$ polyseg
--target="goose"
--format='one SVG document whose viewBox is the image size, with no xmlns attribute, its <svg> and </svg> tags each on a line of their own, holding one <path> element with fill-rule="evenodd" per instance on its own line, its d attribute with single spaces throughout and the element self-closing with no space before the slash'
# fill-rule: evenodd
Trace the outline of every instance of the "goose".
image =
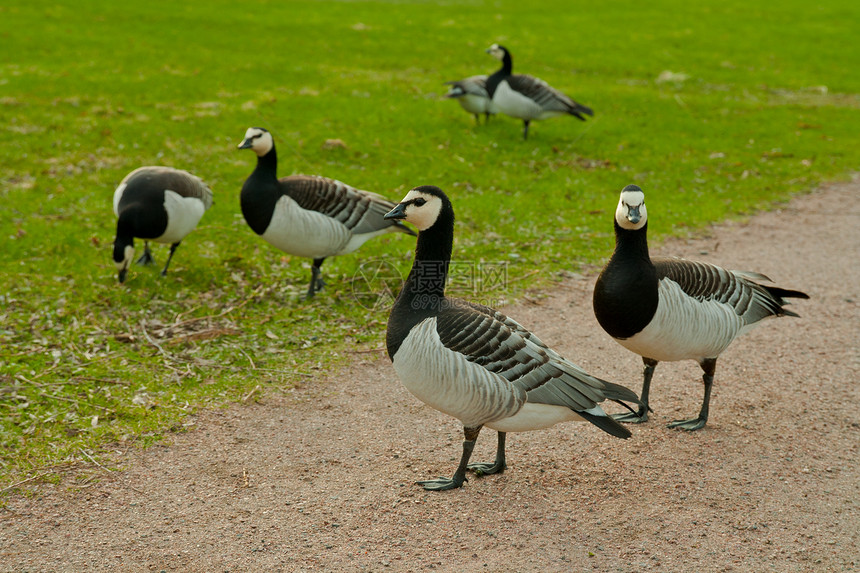
<svg viewBox="0 0 860 573">
<path fill-rule="evenodd" d="M 149 240 L 171 245 L 167 261 L 160 275 L 165 276 L 173 256 L 181 241 L 196 227 L 203 215 L 213 204 L 213 193 L 200 178 L 184 170 L 161 166 L 142 166 L 126 175 L 114 192 L 113 209 L 118 219 L 115 240 L 113 246 L 113 259 L 118 271 L 118 279 L 121 284 L 125 281 L 130 263 L 134 255 L 134 237 L 144 238 L 144 253 L 136 263 L 146 265 L 155 263 L 149 247 Z"/>
<path fill-rule="evenodd" d="M 655 368 L 660 361 L 697 360 L 703 371 L 704 397 L 699 414 L 695 418 L 672 421 L 667 427 L 695 431 L 706 425 L 717 357 L 737 338 L 767 317 L 799 316 L 784 308 L 786 298 L 809 299 L 803 292 L 761 284 L 772 280 L 757 272 L 729 270 L 707 263 L 676 258 L 650 258 L 647 243 L 647 214 L 644 191 L 636 185 L 627 185 L 621 192 L 615 215 L 616 249 L 598 278 L 593 294 L 593 309 L 600 326 L 622 346 L 642 357 L 645 365 L 639 412 L 620 415 L 616 419 L 635 423 L 647 421 L 650 385 Z"/>
<path fill-rule="evenodd" d="M 491 308 L 445 296 L 445 283 L 452 253 L 454 214 L 450 200 L 437 186 L 422 186 L 412 189 L 385 218 L 412 222 L 419 230 L 413 266 L 391 310 L 387 326 L 386 347 L 395 371 L 407 389 L 424 403 L 462 421 L 465 438 L 460 462 L 452 477 L 416 482 L 428 490 L 447 490 L 462 487 L 469 469 L 481 475 L 499 473 L 506 468 L 505 447 L 506 433 L 543 429 L 565 421 L 587 421 L 613 436 L 626 439 L 632 434 L 603 411 L 599 403 L 608 399 L 619 402 L 632 411 L 622 400 L 639 403 L 636 394 L 627 388 L 592 376 L 548 347 L 537 337 L 514 320 Z M 483 425 L 499 432 L 495 462 L 468 464 L 479 433 Z"/>
<path fill-rule="evenodd" d="M 576 102 L 566 95 L 539 79 L 528 75 L 512 74 L 512 56 L 506 48 L 498 44 L 494 44 L 485 51 L 502 62 L 502 67 L 487 79 L 486 88 L 490 98 L 498 111 L 522 120 L 524 125 L 523 138 L 527 139 L 530 120 L 541 120 L 565 114 L 570 114 L 585 122 L 585 115 L 593 116 L 592 109 Z"/>
<path fill-rule="evenodd" d="M 480 115 L 484 113 L 487 123 L 491 115 L 497 113 L 497 109 L 490 98 L 486 88 L 487 75 L 474 75 L 461 80 L 444 82 L 451 87 L 444 97 L 454 99 L 458 102 L 465 111 L 474 114 L 477 123 L 480 124 Z"/>
<path fill-rule="evenodd" d="M 268 130 L 257 127 L 248 128 L 238 149 L 252 149 L 257 155 L 257 166 L 244 183 L 240 195 L 241 210 L 246 221 L 253 231 L 273 246 L 289 254 L 313 259 L 311 279 L 306 298 L 311 298 L 326 285 L 321 276 L 321 266 L 326 257 L 351 253 L 371 238 L 390 232 L 400 232 L 415 236 L 415 232 L 397 221 L 384 220 L 383 216 L 396 204 L 374 193 L 357 189 L 337 180 L 317 176 L 295 175 L 277 178 L 277 156 L 273 137 Z"/>
</svg>

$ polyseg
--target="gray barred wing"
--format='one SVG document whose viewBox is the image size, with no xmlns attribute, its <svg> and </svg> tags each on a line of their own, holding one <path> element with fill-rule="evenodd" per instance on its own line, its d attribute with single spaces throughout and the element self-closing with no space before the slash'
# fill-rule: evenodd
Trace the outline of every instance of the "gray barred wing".
<svg viewBox="0 0 860 573">
<path fill-rule="evenodd" d="M 492 309 L 462 301 L 448 299 L 449 305 L 437 317 L 437 332 L 444 347 L 461 354 L 468 360 L 510 381 L 514 387 L 526 392 L 529 402 L 551 404 L 568 407 L 576 411 L 589 410 L 615 393 L 616 386 L 589 375 L 548 348 L 535 336 L 513 320 Z M 637 401 L 637 396 L 631 391 L 625 389 L 624 399 Z"/>
<path fill-rule="evenodd" d="M 666 278 L 676 282 L 687 295 L 701 301 L 715 301 L 731 307 L 738 316 L 742 317 L 746 324 L 752 324 L 766 317 L 787 314 L 794 314 L 782 309 L 783 302 L 781 298 L 772 294 L 767 288 L 751 279 L 769 280 L 765 275 L 740 271 L 731 271 L 707 263 L 676 258 L 653 258 L 652 261 L 656 268 L 658 280 Z"/>
<path fill-rule="evenodd" d="M 280 180 L 289 185 L 289 194 L 303 209 L 316 211 L 335 219 L 356 234 L 370 233 L 391 226 L 394 222 L 384 220 L 383 216 L 389 211 L 394 208 L 395 204 L 374 193 L 356 189 L 340 181 L 319 176 L 294 175 Z"/>
</svg>

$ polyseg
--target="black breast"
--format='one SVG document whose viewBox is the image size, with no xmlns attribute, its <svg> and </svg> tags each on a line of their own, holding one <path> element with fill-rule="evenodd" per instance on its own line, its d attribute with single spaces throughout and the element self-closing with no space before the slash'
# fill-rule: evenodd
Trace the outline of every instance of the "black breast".
<svg viewBox="0 0 860 573">
<path fill-rule="evenodd" d="M 627 231 L 616 227 L 616 250 L 598 278 L 593 295 L 593 306 L 596 318 L 603 329 L 614 338 L 621 339 L 629 338 L 644 329 L 652 320 L 658 305 L 658 281 L 656 271 L 648 256 L 645 228 L 635 231 Z"/>
<path fill-rule="evenodd" d="M 240 197 L 241 209 L 246 222 L 256 234 L 262 235 L 270 225 L 277 202 L 284 194 L 278 181 L 265 177 L 257 177 L 256 171 L 244 182 Z"/>
<path fill-rule="evenodd" d="M 118 218 L 126 228 L 131 228 L 133 236 L 146 239 L 157 238 L 165 232 L 168 222 L 167 212 L 164 207 L 164 189 L 160 186 L 152 184 L 152 180 L 148 178 L 132 178 L 128 183 L 121 197 L 117 207 Z"/>
</svg>

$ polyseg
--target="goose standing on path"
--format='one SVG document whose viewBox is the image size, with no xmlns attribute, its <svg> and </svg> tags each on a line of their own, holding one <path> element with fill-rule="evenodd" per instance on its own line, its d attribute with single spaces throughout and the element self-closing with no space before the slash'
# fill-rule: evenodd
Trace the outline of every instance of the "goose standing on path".
<svg viewBox="0 0 860 573">
<path fill-rule="evenodd" d="M 627 388 L 593 377 L 549 348 L 521 325 L 494 309 L 445 296 L 445 285 L 452 252 L 454 215 L 451 203 L 439 187 L 423 186 L 412 190 L 385 218 L 406 220 L 417 226 L 419 233 L 413 266 L 393 306 L 388 323 L 386 343 L 389 356 L 399 377 L 408 390 L 431 407 L 459 419 L 464 425 L 465 438 L 461 459 L 453 477 L 417 482 L 429 490 L 446 490 L 462 487 L 467 469 L 483 474 L 501 473 L 505 468 L 505 433 L 542 429 L 567 421 L 588 421 L 615 437 L 628 438 L 631 433 L 605 413 L 598 403 L 606 400 L 638 402 L 636 394 Z M 478 435 L 483 425 L 498 431 L 497 452 L 494 463 L 468 464 Z"/>
<path fill-rule="evenodd" d="M 491 100 L 486 88 L 487 75 L 474 75 L 461 80 L 445 82 L 445 84 L 450 86 L 449 90 L 444 97 L 454 99 L 456 99 L 463 109 L 475 116 L 476 123 L 480 124 L 480 115 L 484 114 L 488 123 L 491 115 L 497 113 L 496 107 Z"/>
<path fill-rule="evenodd" d="M 118 218 L 116 236 L 113 247 L 113 259 L 118 270 L 118 279 L 120 283 L 124 282 L 134 253 L 134 237 L 144 239 L 144 253 L 136 263 L 146 265 L 155 263 L 149 248 L 149 240 L 171 245 L 169 256 L 161 275 L 165 276 L 174 253 L 182 240 L 196 227 L 205 212 L 213 205 L 213 193 L 201 179 L 183 170 L 161 166 L 143 166 L 126 175 L 114 192 L 113 203 L 114 212 Z"/>
<path fill-rule="evenodd" d="M 252 149 L 258 156 L 256 168 L 243 184 L 240 199 L 243 216 L 252 230 L 273 246 L 289 254 L 313 259 L 312 275 L 307 294 L 308 299 L 324 287 L 320 268 L 325 258 L 353 252 L 369 239 L 390 232 L 400 232 L 415 236 L 415 232 L 397 221 L 388 221 L 382 217 L 396 204 L 374 193 L 357 189 L 339 181 L 318 176 L 294 175 L 277 179 L 277 154 L 271 133 L 262 128 L 253 127 L 248 129 L 242 142 L 237 146 L 241 149 Z"/>
<path fill-rule="evenodd" d="M 485 51 L 502 62 L 502 67 L 487 79 L 486 89 L 497 110 L 510 116 L 524 120 L 523 138 L 527 139 L 530 120 L 541 120 L 561 115 L 570 114 L 585 122 L 585 115 L 593 116 L 592 109 L 576 102 L 563 93 L 537 78 L 528 75 L 512 74 L 512 56 L 506 48 L 497 44 L 493 45 Z"/>
<path fill-rule="evenodd" d="M 673 421 L 668 427 L 693 431 L 704 427 L 707 421 L 716 360 L 735 338 L 751 329 L 760 321 L 771 316 L 799 316 L 784 308 L 786 298 L 808 298 L 806 293 L 760 284 L 771 279 L 759 273 L 727 270 L 711 264 L 677 258 L 649 258 L 647 242 L 647 214 L 643 192 L 637 185 L 628 185 L 622 190 L 615 215 L 616 248 L 612 256 L 598 278 L 593 295 L 593 307 L 597 320 L 604 330 L 624 347 L 641 356 L 645 365 L 640 410 L 636 413 L 617 416 L 618 421 L 646 422 L 651 379 L 658 361 L 696 360 L 703 369 L 704 398 L 697 418 Z"/>
</svg>

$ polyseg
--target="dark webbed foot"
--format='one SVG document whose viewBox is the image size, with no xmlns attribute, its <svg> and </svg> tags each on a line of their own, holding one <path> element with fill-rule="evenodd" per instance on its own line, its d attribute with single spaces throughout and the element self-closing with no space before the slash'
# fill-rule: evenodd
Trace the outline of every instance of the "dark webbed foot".
<svg viewBox="0 0 860 573">
<path fill-rule="evenodd" d="M 321 265 L 324 259 L 315 259 L 312 268 L 312 275 L 306 297 L 307 299 L 311 299 L 315 294 L 323 289 L 327 285 L 321 276 Z"/>
<path fill-rule="evenodd" d="M 137 265 L 151 265 L 155 263 L 154 259 L 151 254 L 151 252 L 147 244 L 142 255 L 137 261 Z"/>
<path fill-rule="evenodd" d="M 472 463 L 467 466 L 467 469 L 474 472 L 477 476 L 490 475 L 503 472 L 506 468 L 505 464 L 500 465 L 496 463 Z"/>
<path fill-rule="evenodd" d="M 467 479 L 465 476 L 459 476 L 456 474 L 451 478 L 438 477 L 440 478 L 433 480 L 416 481 L 416 484 L 423 486 L 425 490 L 434 491 L 442 491 L 460 488 Z"/>
<path fill-rule="evenodd" d="M 648 421 L 648 411 L 641 408 L 636 412 L 625 412 L 617 414 L 613 414 L 611 417 L 618 422 L 631 423 L 643 423 Z"/>
<path fill-rule="evenodd" d="M 480 431 L 481 427 L 475 428 L 464 428 L 465 439 L 463 443 L 463 448 L 461 458 L 457 468 L 452 478 L 439 477 L 439 479 L 419 481 L 416 484 L 423 486 L 425 490 L 438 491 L 442 491 L 460 488 L 463 484 L 467 480 L 465 476 L 469 459 L 474 448 L 475 442 Z"/>
<path fill-rule="evenodd" d="M 698 417 L 692 419 L 671 421 L 673 422 L 667 424 L 667 428 L 691 431 L 695 431 L 703 428 L 706 424 L 707 419 L 703 419 Z"/>
<path fill-rule="evenodd" d="M 506 432 L 499 432 L 497 450 L 495 459 L 493 463 L 475 463 L 467 465 L 467 469 L 473 471 L 478 476 L 502 473 L 506 468 L 505 450 Z"/>
<path fill-rule="evenodd" d="M 317 292 L 321 291 L 326 285 L 325 281 L 321 279 L 312 280 L 309 286 L 306 296 L 307 300 L 313 298 Z"/>
</svg>

